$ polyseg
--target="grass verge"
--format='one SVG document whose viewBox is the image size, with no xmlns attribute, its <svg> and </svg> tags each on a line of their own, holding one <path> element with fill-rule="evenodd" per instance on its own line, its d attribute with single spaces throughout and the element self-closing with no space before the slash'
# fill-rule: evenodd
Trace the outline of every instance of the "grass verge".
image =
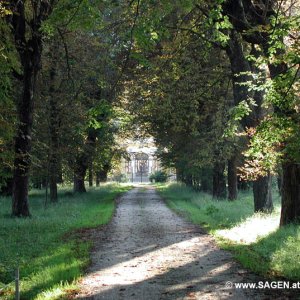
<svg viewBox="0 0 300 300">
<path fill-rule="evenodd" d="M 115 206 L 114 199 L 131 188 L 127 186 L 113 184 L 89 190 L 86 194 L 73 194 L 67 189 L 60 189 L 59 194 L 59 200 L 58 204 L 52 204 L 45 208 L 43 191 L 31 191 L 30 196 L 30 205 L 32 217 L 27 219 L 11 218 L 10 213 L 11 202 L 9 198 L 0 198 L 0 205 L 1 209 L 0 218 L 0 290 L 5 284 L 9 286 L 0 293 L 0 299 L 13 299 L 14 288 L 13 290 L 14 270 L 19 264 L 21 280 L 21 299 L 65 299 L 65 295 L 76 288 L 76 280 L 82 275 L 84 268 L 89 264 L 89 251 L 91 246 L 90 242 L 80 240 L 80 235 L 74 234 L 77 230 L 99 226 L 108 222 L 112 217 Z"/>
<path fill-rule="evenodd" d="M 233 252 L 235 257 L 247 268 L 264 276 L 271 277 L 281 277 L 295 281 L 300 281 L 300 225 L 291 225 L 281 228 L 278 227 L 280 214 L 280 207 L 279 196 L 275 192 L 274 199 L 275 209 L 273 213 L 268 215 L 253 213 L 253 199 L 251 191 L 240 193 L 238 200 L 234 201 L 217 201 L 212 199 L 211 195 L 197 192 L 183 185 L 175 184 L 169 185 L 160 185 L 156 188 L 170 207 L 178 213 L 186 217 L 195 224 L 198 224 L 207 229 L 207 231 L 215 236 L 220 247 Z"/>
</svg>

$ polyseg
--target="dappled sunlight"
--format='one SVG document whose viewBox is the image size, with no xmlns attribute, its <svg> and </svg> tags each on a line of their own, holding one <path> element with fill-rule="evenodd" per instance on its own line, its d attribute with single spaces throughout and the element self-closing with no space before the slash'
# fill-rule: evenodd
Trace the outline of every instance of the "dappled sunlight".
<svg viewBox="0 0 300 300">
<path fill-rule="evenodd" d="M 203 256 L 207 254 L 209 250 L 198 253 L 192 247 L 199 242 L 199 237 L 195 237 L 188 240 L 183 241 L 158 249 L 152 251 L 106 268 L 92 273 L 83 281 L 90 286 L 107 286 L 108 288 L 112 285 L 128 285 L 148 280 L 156 276 L 165 274 L 172 269 L 178 268 L 188 263 L 191 263 Z M 150 245 L 152 246 L 143 247 L 133 252 L 138 254 L 139 251 L 149 250 L 158 246 L 156 245 Z M 179 252 L 183 253 L 183 257 L 178 256 Z M 128 255 L 123 254 L 123 258 Z"/>
<path fill-rule="evenodd" d="M 134 290 L 139 286 L 146 286 L 145 289 L 154 287 L 153 284 L 163 285 L 162 295 L 179 294 L 188 295 L 191 289 L 198 293 L 202 292 L 208 288 L 219 286 L 226 293 L 224 284 L 226 276 L 231 273 L 232 263 L 226 259 L 216 260 L 214 247 L 210 247 L 201 237 L 195 235 L 194 237 L 160 248 L 156 244 L 136 249 L 135 253 L 147 250 L 153 250 L 138 256 L 134 257 L 106 268 L 96 270 L 83 279 L 83 285 L 89 287 L 84 299 L 88 296 L 92 299 L 114 299 L 118 293 L 127 290 Z M 130 254 L 123 254 L 124 258 Z"/>
<path fill-rule="evenodd" d="M 280 216 L 276 214 L 266 215 L 257 213 L 235 226 L 229 229 L 221 230 L 217 230 L 216 232 L 218 235 L 231 241 L 246 244 L 250 244 L 255 242 L 259 239 L 266 236 L 271 233 L 277 230 L 279 226 L 279 222 Z"/>
<path fill-rule="evenodd" d="M 217 280 L 218 276 L 222 275 L 225 271 L 227 271 L 232 267 L 232 263 L 226 263 L 221 265 L 214 268 L 205 274 L 204 274 L 200 276 L 195 276 L 195 278 L 186 280 L 176 284 L 174 284 L 166 288 L 166 291 L 170 292 L 184 289 L 188 286 L 186 285 L 192 286 L 196 285 L 200 283 L 206 283 L 213 280 L 211 279 L 214 278 L 213 282 L 215 282 L 219 281 Z M 222 277 L 221 276 L 221 281 L 222 281 Z M 224 284 L 225 282 L 221 282 Z"/>
</svg>

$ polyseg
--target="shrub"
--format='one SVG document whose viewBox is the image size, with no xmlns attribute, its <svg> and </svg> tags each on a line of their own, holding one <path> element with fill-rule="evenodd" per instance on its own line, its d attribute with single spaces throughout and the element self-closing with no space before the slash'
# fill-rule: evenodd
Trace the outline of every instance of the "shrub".
<svg viewBox="0 0 300 300">
<path fill-rule="evenodd" d="M 149 176 L 150 181 L 153 182 L 161 182 L 159 183 L 166 182 L 168 178 L 168 177 L 167 173 L 163 171 L 157 171 L 153 173 Z"/>
<path fill-rule="evenodd" d="M 115 181 L 121 183 L 125 183 L 129 182 L 129 180 L 126 174 L 122 174 L 118 173 L 120 174 L 115 174 L 112 179 L 112 181 Z"/>
</svg>

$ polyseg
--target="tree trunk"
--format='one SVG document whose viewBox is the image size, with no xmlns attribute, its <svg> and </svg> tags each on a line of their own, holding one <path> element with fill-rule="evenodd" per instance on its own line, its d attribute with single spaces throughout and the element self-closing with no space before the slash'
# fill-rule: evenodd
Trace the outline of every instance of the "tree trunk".
<svg viewBox="0 0 300 300">
<path fill-rule="evenodd" d="M 223 5 L 224 11 L 228 16 L 235 28 L 239 32 L 244 33 L 243 38 L 248 41 L 261 45 L 266 57 L 269 57 L 269 49 L 272 45 L 273 32 L 263 31 L 258 32 L 254 30 L 250 35 L 250 29 L 258 28 L 261 25 L 265 26 L 270 24 L 271 17 L 277 17 L 278 13 L 277 9 L 275 7 L 275 1 L 265 6 L 267 9 L 266 14 L 261 12 L 261 6 L 255 6 L 249 1 L 225 1 Z M 299 165 L 287 152 L 282 167 L 282 208 L 280 225 L 284 225 L 299 220 L 300 215 L 299 202 L 300 197 L 299 196 Z M 268 65 L 271 79 L 273 80 L 286 73 L 288 69 L 288 65 L 284 61 L 275 64 L 271 62 Z M 293 114 L 298 114 L 293 108 L 286 108 L 283 106 L 274 104 L 274 112 L 282 117 L 289 117 Z M 279 85 L 276 91 L 282 99 L 286 99 L 286 90 L 285 86 Z M 276 54 L 281 55 L 285 53 L 285 49 L 279 48 Z M 248 28 L 249 24 L 251 24 L 251 28 Z M 247 22 L 244 21 L 247 17 Z"/>
<path fill-rule="evenodd" d="M 100 176 L 99 172 L 96 172 L 96 187 L 99 187 L 100 185 Z"/>
<path fill-rule="evenodd" d="M 107 182 L 108 176 L 108 171 L 105 169 L 104 169 L 98 172 L 98 178 L 99 182 Z"/>
<path fill-rule="evenodd" d="M 12 215 L 20 217 L 22 216 L 26 217 L 30 215 L 29 209 L 28 196 L 29 171 L 31 163 L 30 159 L 32 126 L 33 120 L 34 98 L 35 83 L 37 74 L 40 69 L 40 65 L 42 49 L 42 34 L 41 30 L 42 22 L 52 13 L 52 4 L 50 1 L 32 2 L 32 6 L 35 10 L 33 15 L 32 19 L 26 10 L 25 5 L 25 1 L 20 1 L 14 0 L 7 3 L 8 7 L 13 13 L 6 19 L 10 26 L 14 39 L 14 43 L 19 55 L 23 73 L 22 86 L 23 90 L 21 98 L 18 102 L 18 126 L 15 139 L 15 150 L 12 207 Z"/>
<path fill-rule="evenodd" d="M 254 211 L 256 212 L 260 212 L 269 213 L 273 211 L 272 192 L 272 177 L 269 173 L 269 175 L 258 178 L 253 184 L 254 206 Z"/>
<path fill-rule="evenodd" d="M 282 166 L 282 206 L 280 222 L 280 226 L 286 225 L 293 222 L 300 223 L 300 165 L 293 163 L 285 162 Z"/>
<path fill-rule="evenodd" d="M 85 184 L 84 179 L 85 181 L 86 169 L 84 168 L 80 169 L 82 170 L 78 169 L 77 169 L 74 175 L 74 192 L 77 193 L 85 193 L 86 191 Z"/>
<path fill-rule="evenodd" d="M 213 198 L 222 199 L 226 198 L 226 183 L 224 174 L 225 168 L 225 163 L 224 163 L 219 162 L 215 163 L 213 170 Z"/>
<path fill-rule="evenodd" d="M 74 192 L 77 193 L 84 193 L 86 192 L 85 183 L 86 172 L 88 167 L 87 166 L 86 157 L 84 152 L 77 160 L 77 163 L 74 172 Z"/>
<path fill-rule="evenodd" d="M 94 163 L 90 162 L 89 169 L 89 187 L 92 187 L 93 185 L 93 164 Z"/>
<path fill-rule="evenodd" d="M 25 217 L 30 216 L 29 208 L 28 195 L 29 171 L 31 162 L 30 158 L 31 144 L 31 140 L 33 117 L 34 100 L 33 99 L 34 95 L 35 77 L 35 71 L 32 66 L 32 58 L 29 58 L 24 68 L 23 93 L 21 100 L 20 100 L 18 109 L 19 123 L 15 140 L 15 155 L 14 166 L 13 189 L 12 216 Z"/>
<path fill-rule="evenodd" d="M 229 160 L 228 161 L 228 199 L 231 200 L 236 200 L 237 198 L 238 189 L 237 188 L 237 156 L 235 155 Z"/>
<path fill-rule="evenodd" d="M 52 67 L 50 71 L 50 85 L 49 92 L 50 102 L 49 100 L 50 108 L 50 120 L 49 124 L 50 140 L 50 147 L 49 170 L 50 195 L 50 202 L 58 202 L 57 185 L 59 168 L 58 164 L 59 160 L 59 132 L 58 109 L 58 100 L 55 94 L 55 87 L 56 69 L 56 65 L 58 48 L 55 44 L 51 52 L 53 56 Z"/>
<path fill-rule="evenodd" d="M 250 72 L 254 73 L 259 72 L 253 63 L 251 65 L 245 57 L 241 43 L 239 39 L 239 35 L 233 30 L 230 35 L 231 39 L 226 49 L 226 52 L 229 58 L 231 67 L 233 87 L 233 92 L 235 105 L 237 105 L 251 96 L 255 100 L 256 106 L 252 108 L 252 112 L 241 120 L 241 123 L 244 128 L 255 128 L 259 123 L 262 118 L 263 114 L 262 106 L 264 95 L 262 91 L 257 91 L 250 93 L 247 86 L 242 83 L 252 80 Z M 271 194 L 271 186 L 268 179 L 261 178 L 257 182 L 253 184 L 254 207 L 258 206 L 261 211 L 269 212 L 273 206 Z M 246 191 L 249 187 L 248 183 L 244 181 L 238 181 L 238 188 Z M 253 46 L 251 54 L 257 57 L 259 54 Z M 267 207 L 261 207 L 260 204 L 265 204 Z"/>
<path fill-rule="evenodd" d="M 86 192 L 85 184 L 84 182 L 86 174 L 87 171 L 89 166 L 89 162 L 91 161 L 94 154 L 96 139 L 97 132 L 93 129 L 89 129 L 87 137 L 83 147 L 83 151 L 77 156 L 74 168 L 74 192 L 78 192 L 81 193 Z"/>
<path fill-rule="evenodd" d="M 294 160 L 290 153 L 286 153 L 284 157 L 284 161 L 282 164 L 281 189 L 281 201 L 282 205 L 281 210 L 280 226 L 286 225 L 290 223 L 300 223 L 300 185 L 299 187 L 300 179 L 300 166 L 298 162 Z M 273 80 L 278 76 L 286 73 L 288 69 L 287 63 L 282 63 L 277 65 L 269 64 L 270 75 Z M 279 107 L 275 106 L 274 109 L 275 113 L 277 113 L 282 116 L 286 115 L 288 118 L 292 112 L 288 108 L 286 109 Z M 284 87 L 281 91 L 279 86 L 278 94 L 285 99 L 286 93 Z M 265 45 L 266 53 L 269 46 Z"/>
<path fill-rule="evenodd" d="M 57 180 L 56 176 L 50 176 L 49 180 L 50 194 L 50 201 L 53 202 L 53 203 L 58 201 L 57 186 Z"/>
</svg>

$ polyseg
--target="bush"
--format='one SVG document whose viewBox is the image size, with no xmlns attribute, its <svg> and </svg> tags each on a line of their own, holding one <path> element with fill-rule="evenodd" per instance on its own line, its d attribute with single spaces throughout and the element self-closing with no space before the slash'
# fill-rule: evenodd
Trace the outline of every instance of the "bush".
<svg viewBox="0 0 300 300">
<path fill-rule="evenodd" d="M 166 182 L 168 178 L 168 176 L 166 172 L 162 171 L 157 171 L 153 173 L 149 176 L 150 181 L 153 182 L 160 182 L 158 183 Z"/>
<path fill-rule="evenodd" d="M 120 174 L 115 174 L 112 179 L 112 181 L 118 182 L 121 183 L 125 183 L 129 182 L 129 180 L 126 174 L 122 174 L 118 173 Z"/>
</svg>

